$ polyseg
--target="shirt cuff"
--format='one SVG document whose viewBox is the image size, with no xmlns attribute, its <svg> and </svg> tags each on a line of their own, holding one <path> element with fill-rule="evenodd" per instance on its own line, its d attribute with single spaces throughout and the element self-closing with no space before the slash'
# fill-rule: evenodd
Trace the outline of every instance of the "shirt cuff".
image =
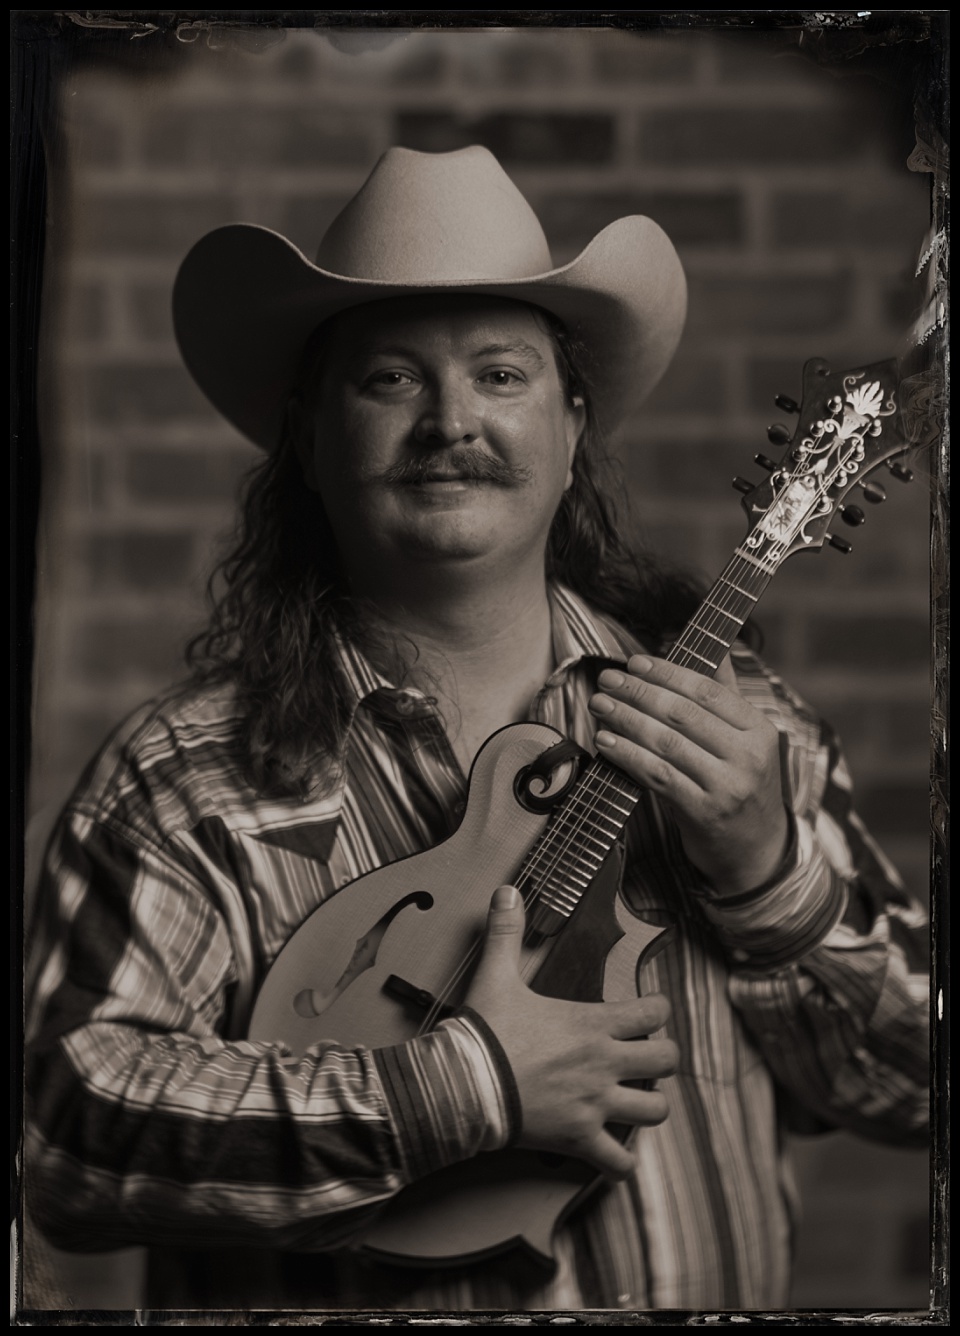
<svg viewBox="0 0 960 1336">
<path fill-rule="evenodd" d="M 748 893 L 722 898 L 710 898 L 708 892 L 700 899 L 702 911 L 734 965 L 745 969 L 774 970 L 796 962 L 820 945 L 844 915 L 847 901 L 846 882 L 830 864 L 810 823 L 791 814 L 791 836 L 784 863 L 772 879 Z"/>
<path fill-rule="evenodd" d="M 466 1007 L 431 1032 L 407 1043 L 372 1052 L 399 1141 L 406 1174 L 410 1182 L 482 1152 L 503 1149 L 518 1137 L 520 1128 L 520 1102 L 515 1080 L 501 1045 L 481 1017 Z"/>
</svg>

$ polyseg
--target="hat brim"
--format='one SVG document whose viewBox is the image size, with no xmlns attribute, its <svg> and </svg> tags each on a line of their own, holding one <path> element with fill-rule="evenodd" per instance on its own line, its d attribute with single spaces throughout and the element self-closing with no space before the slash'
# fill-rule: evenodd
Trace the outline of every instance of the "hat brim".
<svg viewBox="0 0 960 1336">
<path fill-rule="evenodd" d="M 209 233 L 192 248 L 180 268 L 173 291 L 174 330 L 184 361 L 197 383 L 220 413 L 258 446 L 269 451 L 277 445 L 286 404 L 293 389 L 305 343 L 320 323 L 348 308 L 389 298 L 450 292 L 500 297 L 537 305 L 557 316 L 590 351 L 591 397 L 599 429 L 611 436 L 647 396 L 669 365 L 680 337 L 686 312 L 686 285 L 680 260 L 664 231 L 648 217 L 631 216 L 612 222 L 570 263 L 537 276 L 499 282 L 480 280 L 411 284 L 395 284 L 336 275 L 316 266 L 290 241 L 270 229 L 250 224 L 232 224 Z"/>
</svg>

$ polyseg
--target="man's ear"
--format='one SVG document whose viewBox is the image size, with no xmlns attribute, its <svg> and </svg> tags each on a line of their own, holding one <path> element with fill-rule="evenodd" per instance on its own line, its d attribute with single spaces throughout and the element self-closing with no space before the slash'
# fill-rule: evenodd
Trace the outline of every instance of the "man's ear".
<svg viewBox="0 0 960 1336">
<path fill-rule="evenodd" d="M 575 455 L 586 424 L 587 412 L 583 398 L 579 396 L 574 396 L 571 406 L 567 409 L 567 476 L 564 490 L 570 489 L 573 479 L 572 468 Z"/>
<path fill-rule="evenodd" d="M 290 433 L 298 460 L 300 464 L 307 487 L 315 492 L 319 491 L 314 461 L 314 442 L 311 417 L 298 396 L 293 394 L 288 402 L 286 411 L 287 415 L 287 428 Z"/>
</svg>

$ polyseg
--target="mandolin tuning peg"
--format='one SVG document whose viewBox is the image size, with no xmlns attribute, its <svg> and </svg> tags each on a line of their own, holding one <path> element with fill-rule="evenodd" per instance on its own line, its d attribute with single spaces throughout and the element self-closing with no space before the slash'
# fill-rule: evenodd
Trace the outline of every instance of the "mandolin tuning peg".
<svg viewBox="0 0 960 1336">
<path fill-rule="evenodd" d="M 785 412 L 791 413 L 795 413 L 799 412 L 799 406 L 793 399 L 786 395 L 778 394 L 774 400 L 775 405 Z"/>
<path fill-rule="evenodd" d="M 767 471 L 773 472 L 777 467 L 775 462 L 762 454 L 758 454 L 754 457 L 756 463 Z"/>
<path fill-rule="evenodd" d="M 857 506 L 841 506 L 839 510 L 842 520 L 847 524 L 853 527 L 859 526 L 865 522 L 865 513 Z"/>
<path fill-rule="evenodd" d="M 896 461 L 890 462 L 888 461 L 887 466 L 892 476 L 905 483 L 912 481 L 914 475 L 912 470 Z"/>
<path fill-rule="evenodd" d="M 852 545 L 845 540 L 833 534 L 828 534 L 828 540 L 829 544 L 841 553 L 848 554 L 852 549 Z"/>
<path fill-rule="evenodd" d="M 744 494 L 752 490 L 754 485 L 746 479 L 738 476 L 732 480 L 732 486 L 738 491 Z"/>
<path fill-rule="evenodd" d="M 859 484 L 866 500 L 874 504 L 878 504 L 886 500 L 886 492 L 882 485 L 876 482 L 864 482 Z"/>
<path fill-rule="evenodd" d="M 771 444 L 778 446 L 784 446 L 791 440 L 792 434 L 790 430 L 785 424 L 779 423 L 773 423 L 767 430 L 767 436 Z"/>
</svg>

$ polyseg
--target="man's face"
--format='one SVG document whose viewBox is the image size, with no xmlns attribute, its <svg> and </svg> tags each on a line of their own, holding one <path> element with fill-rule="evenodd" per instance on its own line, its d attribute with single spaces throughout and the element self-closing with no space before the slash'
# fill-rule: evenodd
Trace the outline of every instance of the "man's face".
<svg viewBox="0 0 960 1336">
<path fill-rule="evenodd" d="M 306 418 L 299 436 L 307 482 L 321 493 L 347 572 L 362 584 L 388 561 L 490 561 L 505 563 L 542 558 L 552 518 L 571 479 L 571 464 L 585 416 L 581 403 L 567 404 L 556 364 L 553 341 L 541 316 L 528 306 L 498 299 L 440 296 L 390 300 L 351 310 L 339 316 L 314 386 L 307 388 Z"/>
</svg>

